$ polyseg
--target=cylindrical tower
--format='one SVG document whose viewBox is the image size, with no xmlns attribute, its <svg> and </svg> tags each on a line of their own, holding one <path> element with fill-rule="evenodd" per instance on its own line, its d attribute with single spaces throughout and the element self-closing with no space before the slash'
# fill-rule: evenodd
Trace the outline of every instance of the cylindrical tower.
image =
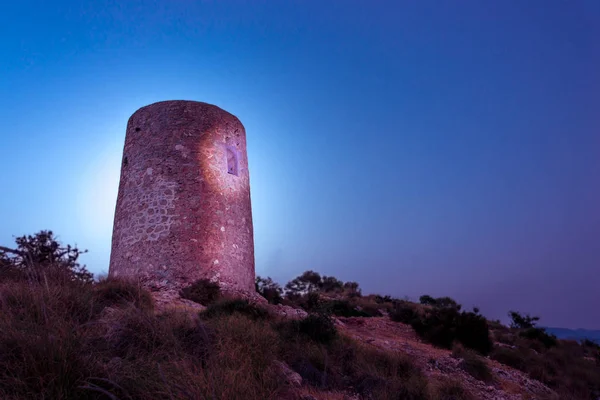
<svg viewBox="0 0 600 400">
<path fill-rule="evenodd" d="M 254 292 L 254 262 L 253 233 L 245 128 L 235 116 L 213 105 L 190 101 L 166 101 L 152 104 L 138 110 L 128 120 L 114 224 L 109 275 L 117 277 L 133 277 L 140 280 L 150 289 L 180 289 L 202 278 L 218 281 L 223 288 Z"/>
</svg>

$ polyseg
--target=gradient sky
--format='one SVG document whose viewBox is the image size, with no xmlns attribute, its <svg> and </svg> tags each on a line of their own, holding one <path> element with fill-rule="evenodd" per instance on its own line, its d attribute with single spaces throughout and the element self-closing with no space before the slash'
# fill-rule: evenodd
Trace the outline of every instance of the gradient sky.
<svg viewBox="0 0 600 400">
<path fill-rule="evenodd" d="M 423 293 L 452 296 L 467 306 L 478 305 L 487 317 L 504 319 L 509 308 L 540 315 L 544 325 L 600 329 L 600 3 L 596 1 L 322 1 L 113 1 L 19 1 L 3 2 L 0 8 L 0 127 L 1 149 L 0 244 L 11 244 L 14 236 L 52 228 L 64 242 L 90 249 L 82 259 L 95 274 L 108 271 L 112 222 L 126 121 L 139 107 L 161 100 L 186 99 L 214 103 L 239 117 L 247 130 L 255 231 L 257 273 L 284 283 L 308 268 L 361 284 L 363 291 L 415 298 Z"/>
</svg>

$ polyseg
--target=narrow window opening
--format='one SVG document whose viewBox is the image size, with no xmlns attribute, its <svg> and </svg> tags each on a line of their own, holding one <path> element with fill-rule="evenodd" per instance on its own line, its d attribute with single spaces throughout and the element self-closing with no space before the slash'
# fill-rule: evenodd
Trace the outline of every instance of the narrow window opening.
<svg viewBox="0 0 600 400">
<path fill-rule="evenodd" d="M 233 175 L 238 176 L 238 157 L 237 152 L 233 149 L 228 147 L 226 151 L 227 155 L 227 171 L 228 173 Z"/>
</svg>

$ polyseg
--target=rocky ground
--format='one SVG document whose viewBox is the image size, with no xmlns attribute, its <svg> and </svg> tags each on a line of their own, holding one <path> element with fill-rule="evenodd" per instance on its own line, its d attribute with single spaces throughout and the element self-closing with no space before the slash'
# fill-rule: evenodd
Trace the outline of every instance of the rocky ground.
<svg viewBox="0 0 600 400">
<path fill-rule="evenodd" d="M 491 359 L 486 359 L 494 376 L 494 383 L 488 384 L 480 381 L 472 377 L 461 368 L 459 359 L 452 357 L 451 351 L 437 348 L 421 341 L 410 326 L 400 323 L 391 321 L 387 318 L 338 318 L 337 323 L 341 332 L 357 340 L 387 351 L 395 351 L 402 352 L 410 356 L 422 367 L 426 375 L 432 377 L 441 375 L 459 380 L 479 399 L 486 400 L 513 400 L 547 398 L 553 394 L 552 390 L 536 380 L 531 379 L 521 372 L 501 364 Z"/>
</svg>

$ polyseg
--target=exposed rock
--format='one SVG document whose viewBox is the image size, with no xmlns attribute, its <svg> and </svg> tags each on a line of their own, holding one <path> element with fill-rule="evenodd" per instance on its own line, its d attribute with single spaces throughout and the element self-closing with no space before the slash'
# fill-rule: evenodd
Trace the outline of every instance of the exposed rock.
<svg viewBox="0 0 600 400">
<path fill-rule="evenodd" d="M 161 291 L 152 291 L 151 294 L 154 300 L 156 309 L 159 311 L 164 311 L 168 309 L 176 308 L 187 309 L 193 311 L 199 312 L 205 310 L 206 307 L 198 303 L 180 297 L 179 292 L 171 290 L 165 290 Z"/>
<path fill-rule="evenodd" d="M 302 319 L 308 316 L 307 312 L 303 310 L 298 308 L 294 308 L 290 306 L 280 304 L 276 305 L 271 304 L 266 304 L 260 305 L 267 310 L 271 315 L 287 319 L 297 320 Z"/>
<path fill-rule="evenodd" d="M 301 375 L 291 369 L 286 363 L 279 361 L 275 360 L 273 363 L 276 369 L 280 374 L 283 380 L 288 384 L 294 386 L 300 387 L 302 384 L 302 379 Z"/>
</svg>

